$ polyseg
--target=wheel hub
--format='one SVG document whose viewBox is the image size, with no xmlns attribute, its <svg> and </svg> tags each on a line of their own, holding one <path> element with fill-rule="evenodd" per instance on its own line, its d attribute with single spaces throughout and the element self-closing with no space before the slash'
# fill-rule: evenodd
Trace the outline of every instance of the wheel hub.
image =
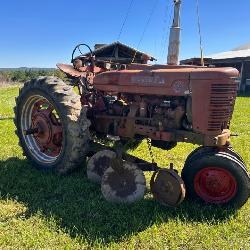
<svg viewBox="0 0 250 250">
<path fill-rule="evenodd" d="M 237 189 L 237 186 L 235 178 L 233 177 L 231 173 L 224 169 L 216 167 L 209 167 L 203 169 L 197 173 L 195 177 L 194 184 L 195 190 L 199 196 L 205 200 L 206 202 L 219 203 L 223 203 L 227 202 L 231 199 L 233 198 L 236 193 Z"/>
<path fill-rule="evenodd" d="M 50 119 L 47 119 L 50 117 L 48 117 L 42 112 L 39 113 L 41 114 L 37 114 L 32 117 L 32 126 L 33 128 L 37 128 L 37 133 L 34 134 L 34 137 L 37 138 L 35 139 L 41 143 L 39 144 L 45 144 L 50 142 L 52 134 L 52 129 L 53 129 L 51 125 Z"/>
<path fill-rule="evenodd" d="M 38 146 L 43 153 L 49 156 L 55 157 L 59 155 L 62 147 L 62 126 L 59 120 L 53 112 L 55 110 L 53 106 L 46 100 L 40 100 L 34 104 L 31 117 L 31 121 L 32 123 L 31 128 L 34 132 L 33 136 Z"/>
</svg>

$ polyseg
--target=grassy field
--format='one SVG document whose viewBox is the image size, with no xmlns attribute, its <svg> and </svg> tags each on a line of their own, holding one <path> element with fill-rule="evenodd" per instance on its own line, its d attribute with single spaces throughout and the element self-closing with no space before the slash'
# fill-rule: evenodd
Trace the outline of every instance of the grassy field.
<svg viewBox="0 0 250 250">
<path fill-rule="evenodd" d="M 204 206 L 185 201 L 177 208 L 171 208 L 163 207 L 153 200 L 152 196 L 149 191 L 143 200 L 130 206 L 109 204 L 103 199 L 99 186 L 91 183 L 86 179 L 85 166 L 80 170 L 67 177 L 61 177 L 48 173 L 41 173 L 34 169 L 24 157 L 18 145 L 18 140 L 14 133 L 15 129 L 11 118 L 13 114 L 12 110 L 15 98 L 18 93 L 18 87 L 0 88 L 0 249 L 90 249 L 94 248 L 125 249 L 250 249 L 250 201 L 239 211 L 225 211 L 219 208 Z M 233 138 L 234 149 L 241 154 L 249 168 L 250 164 L 250 98 L 244 97 L 238 97 L 231 130 L 239 134 L 239 138 Z M 176 148 L 168 152 L 153 148 L 158 164 L 166 167 L 172 161 L 180 171 L 186 157 L 196 146 L 180 143 Z M 145 141 L 132 153 L 149 160 L 149 156 Z M 151 175 L 147 174 L 148 181 Z"/>
</svg>

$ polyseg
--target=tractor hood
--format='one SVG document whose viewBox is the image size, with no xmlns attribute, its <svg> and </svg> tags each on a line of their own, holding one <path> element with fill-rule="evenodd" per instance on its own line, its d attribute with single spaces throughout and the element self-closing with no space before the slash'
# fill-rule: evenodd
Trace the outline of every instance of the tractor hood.
<svg viewBox="0 0 250 250">
<path fill-rule="evenodd" d="M 109 92 L 122 93 L 129 93 L 147 95 L 166 95 L 181 96 L 189 94 L 192 88 L 192 82 L 197 82 L 197 80 L 204 82 L 210 81 L 223 82 L 223 83 L 228 82 L 239 76 L 239 72 L 233 68 L 212 68 L 200 67 L 178 66 L 146 66 L 142 65 L 137 68 L 133 66 L 125 70 L 110 71 L 99 74 L 94 78 L 94 85 L 97 90 Z"/>
</svg>

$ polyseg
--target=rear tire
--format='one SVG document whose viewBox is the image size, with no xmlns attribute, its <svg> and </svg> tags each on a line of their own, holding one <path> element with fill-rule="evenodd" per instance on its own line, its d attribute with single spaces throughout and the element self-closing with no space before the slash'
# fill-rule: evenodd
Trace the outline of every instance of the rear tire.
<svg viewBox="0 0 250 250">
<path fill-rule="evenodd" d="M 242 162 L 236 159 L 234 155 L 231 158 L 228 154 L 222 153 L 214 153 L 210 152 L 201 154 L 197 157 L 191 157 L 186 163 L 182 172 L 182 178 L 184 181 L 187 191 L 187 195 L 189 198 L 213 204 L 219 204 L 228 207 L 239 208 L 245 204 L 249 197 L 250 193 L 250 179 L 245 166 Z"/>
<path fill-rule="evenodd" d="M 60 174 L 64 174 L 70 172 L 84 161 L 88 150 L 89 132 L 90 123 L 86 116 L 86 110 L 83 109 L 80 101 L 80 96 L 75 93 L 72 87 L 64 83 L 61 79 L 54 77 L 40 77 L 25 83 L 19 92 L 19 96 L 16 99 L 16 106 L 14 109 L 15 117 L 14 121 L 16 126 L 16 133 L 19 138 L 19 145 L 22 147 L 24 154 L 37 169 L 55 171 Z M 30 128 L 32 129 L 39 126 L 39 132 L 28 135 L 25 135 Z"/>
</svg>

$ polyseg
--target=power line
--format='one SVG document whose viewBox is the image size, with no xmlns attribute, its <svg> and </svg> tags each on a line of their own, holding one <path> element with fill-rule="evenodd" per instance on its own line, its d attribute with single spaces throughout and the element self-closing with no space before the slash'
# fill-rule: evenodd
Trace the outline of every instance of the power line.
<svg viewBox="0 0 250 250">
<path fill-rule="evenodd" d="M 164 24 L 163 34 L 161 48 L 160 52 L 161 56 L 160 61 L 163 61 L 163 57 L 165 59 L 166 56 L 165 55 L 167 51 L 168 45 L 167 46 L 168 42 L 169 36 L 170 31 L 171 23 L 173 19 L 173 9 L 171 7 L 170 8 L 171 4 L 169 0 L 166 7 L 166 18 Z M 171 1 L 172 3 L 172 0 Z"/>
<path fill-rule="evenodd" d="M 154 5 L 153 6 L 149 15 L 149 17 L 147 21 L 143 31 L 140 39 L 137 46 L 136 51 L 133 58 L 131 63 L 133 63 L 137 54 L 138 50 L 145 35 L 147 29 L 149 25 L 155 10 L 157 5 L 158 5 L 159 0 L 156 0 Z"/>
<path fill-rule="evenodd" d="M 119 41 L 123 31 L 129 15 L 133 5 L 134 1 L 135 0 L 131 0 L 128 8 L 123 22 L 117 38 L 117 41 Z"/>
<path fill-rule="evenodd" d="M 135 0 L 131 0 L 128 8 L 124 19 L 120 30 L 117 38 L 117 42 L 119 41 L 123 31 L 128 18 L 130 12 L 132 8 L 134 1 Z M 112 59 L 114 55 L 116 50 L 118 47 L 118 43 L 117 43 L 113 50 L 110 60 L 110 64 L 112 61 Z"/>
<path fill-rule="evenodd" d="M 159 58 L 157 59 L 160 59 L 160 57 L 164 48 L 164 43 L 167 30 L 168 13 L 168 1 L 166 1 L 166 5 L 164 9 L 163 25 L 162 29 L 162 33 L 160 45 L 158 50 L 158 54 Z"/>
</svg>

